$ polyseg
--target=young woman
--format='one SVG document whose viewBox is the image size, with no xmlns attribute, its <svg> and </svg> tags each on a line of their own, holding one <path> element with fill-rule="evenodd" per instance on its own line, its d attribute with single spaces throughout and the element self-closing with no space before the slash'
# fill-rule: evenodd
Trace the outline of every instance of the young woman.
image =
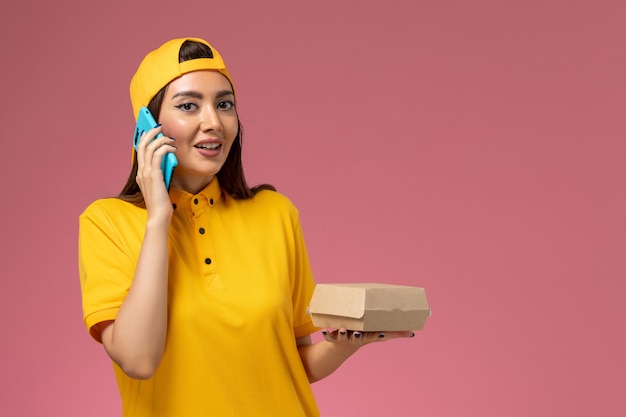
<svg viewBox="0 0 626 417">
<path fill-rule="evenodd" d="M 366 333 L 334 329 L 323 330 L 323 341 L 313 344 L 310 335 L 316 331 L 305 311 L 315 286 L 296 207 L 270 185 L 248 188 L 241 163 L 241 126 L 237 115 L 234 84 L 219 53 L 201 38 L 181 38 L 167 42 L 144 58 L 131 82 L 130 92 L 135 117 L 142 106 L 147 106 L 160 125 L 144 134 L 133 157 L 132 173 L 119 197 L 96 200 L 80 215 L 79 262 L 85 324 L 93 338 L 102 344 L 113 362 L 125 417 L 200 416 L 290 417 L 319 415 L 310 384 L 329 375 L 359 348 L 369 343 L 412 336 L 412 332 Z M 167 190 L 161 169 L 161 159 L 170 151 L 179 161 Z"/>
</svg>

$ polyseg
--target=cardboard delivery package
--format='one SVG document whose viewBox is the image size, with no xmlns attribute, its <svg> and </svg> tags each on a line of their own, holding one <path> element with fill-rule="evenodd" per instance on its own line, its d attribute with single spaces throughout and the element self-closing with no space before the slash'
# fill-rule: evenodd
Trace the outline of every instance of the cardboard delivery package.
<svg viewBox="0 0 626 417">
<path fill-rule="evenodd" d="M 321 328 L 345 328 L 350 330 L 369 331 L 401 331 L 422 330 L 426 320 L 430 315 L 430 308 L 423 288 L 400 285 L 377 283 L 343 283 L 323 284 L 316 284 L 308 309 L 314 325 Z"/>
</svg>

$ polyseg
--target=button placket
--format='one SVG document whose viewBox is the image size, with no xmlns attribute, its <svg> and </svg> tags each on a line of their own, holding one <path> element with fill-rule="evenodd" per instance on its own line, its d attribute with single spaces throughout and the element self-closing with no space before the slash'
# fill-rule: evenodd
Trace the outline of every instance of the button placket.
<svg viewBox="0 0 626 417">
<path fill-rule="evenodd" d="M 208 205 L 214 205 L 214 199 L 207 199 L 205 196 L 199 195 L 192 198 L 192 208 L 195 227 L 197 233 L 195 234 L 198 244 L 198 261 L 202 263 L 203 276 L 206 278 L 215 277 L 217 272 L 215 263 L 213 259 L 214 250 L 209 231 L 209 219 L 210 211 Z"/>
</svg>

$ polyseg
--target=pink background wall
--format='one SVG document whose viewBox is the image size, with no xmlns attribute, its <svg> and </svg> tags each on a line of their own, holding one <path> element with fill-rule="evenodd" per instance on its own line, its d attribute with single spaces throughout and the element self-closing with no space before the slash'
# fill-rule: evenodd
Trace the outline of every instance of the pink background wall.
<svg viewBox="0 0 626 417">
<path fill-rule="evenodd" d="M 239 2 L 175 1 L 37 2 L 27 0 L 0 5 L 2 166 L 3 189 L 0 312 L 0 414 L 8 416 L 119 416 L 119 399 L 108 359 L 100 346 L 91 341 L 82 325 L 76 251 L 77 217 L 89 201 L 118 192 L 128 172 L 133 121 L 127 92 L 129 80 L 143 54 L 172 36 L 202 36 L 215 44 L 225 57 L 237 85 L 241 117 L 246 129 L 244 153 L 250 183 L 271 182 L 299 206 L 317 281 L 370 281 L 425 286 L 434 314 L 415 339 L 367 346 L 332 376 L 314 386 L 323 415 L 467 417 L 588 416 L 619 417 L 626 415 L 626 305 L 626 190 L 625 186 L 626 2 L 601 0 L 347 1 L 259 1 Z"/>
</svg>

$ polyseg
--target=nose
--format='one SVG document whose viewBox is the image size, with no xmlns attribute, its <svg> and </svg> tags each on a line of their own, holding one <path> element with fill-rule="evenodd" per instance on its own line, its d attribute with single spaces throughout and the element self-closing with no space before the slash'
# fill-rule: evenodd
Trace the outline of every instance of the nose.
<svg viewBox="0 0 626 417">
<path fill-rule="evenodd" d="M 201 113 L 200 127 L 202 131 L 221 131 L 222 127 L 222 123 L 217 111 L 214 107 L 209 105 L 210 106 L 204 106 Z"/>
</svg>

